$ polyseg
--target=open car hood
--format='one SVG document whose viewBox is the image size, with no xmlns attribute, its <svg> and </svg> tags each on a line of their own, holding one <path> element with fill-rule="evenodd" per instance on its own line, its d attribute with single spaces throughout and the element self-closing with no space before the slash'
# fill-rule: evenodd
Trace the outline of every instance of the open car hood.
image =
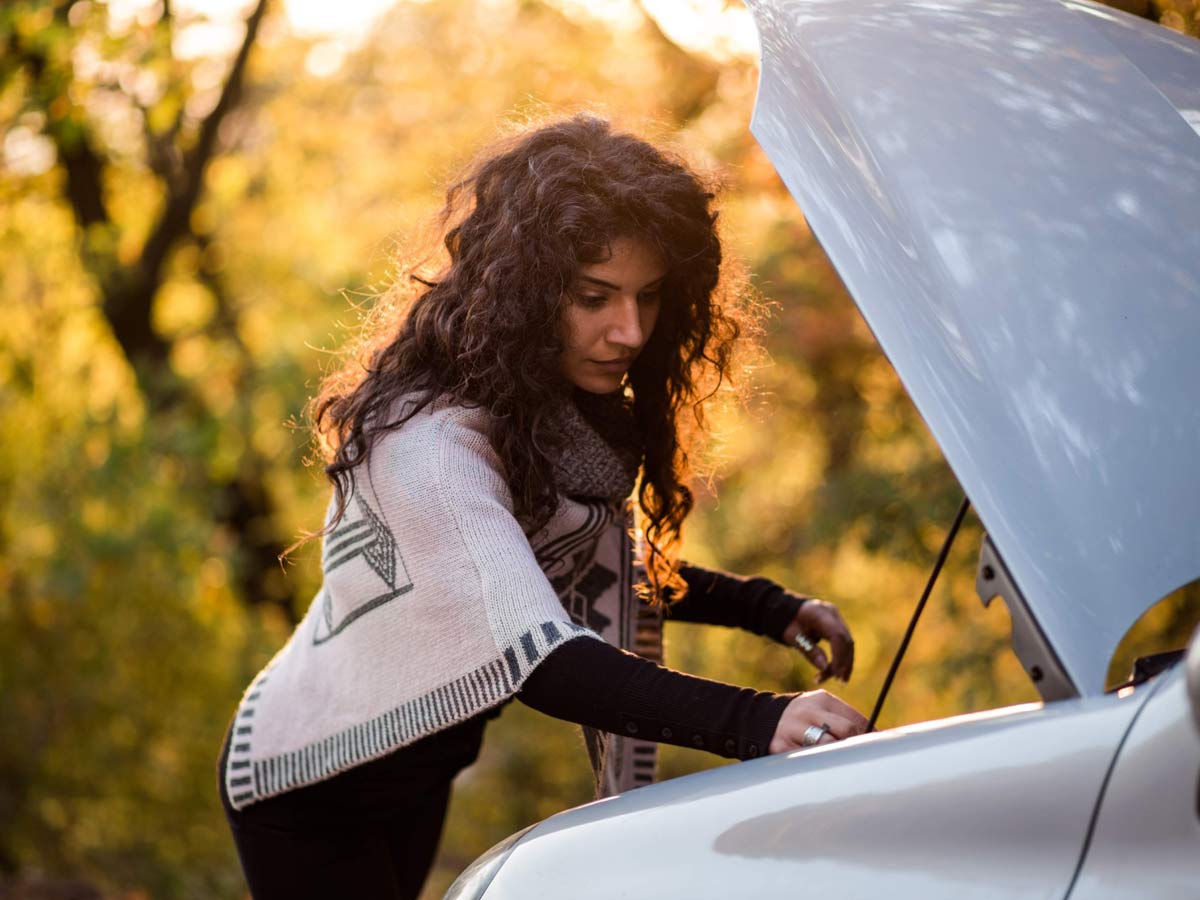
<svg viewBox="0 0 1200 900">
<path fill-rule="evenodd" d="M 1099 5 L 1040 0 L 750 0 L 762 47 L 762 71 L 752 129 L 824 247 L 963 486 L 1034 617 L 1080 694 L 1102 692 L 1109 659 L 1126 630 L 1155 602 L 1200 573 L 1200 43 Z"/>
</svg>

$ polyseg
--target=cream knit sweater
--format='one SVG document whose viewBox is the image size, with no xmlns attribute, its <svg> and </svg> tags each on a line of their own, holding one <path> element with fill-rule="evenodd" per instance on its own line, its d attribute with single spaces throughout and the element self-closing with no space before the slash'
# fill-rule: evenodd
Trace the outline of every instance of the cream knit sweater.
<svg viewBox="0 0 1200 900">
<path fill-rule="evenodd" d="M 628 588 L 632 580 L 627 520 L 619 503 L 562 500 L 552 521 L 530 540 L 514 517 L 510 495 L 487 435 L 487 413 L 442 403 L 433 405 L 375 444 L 367 467 L 360 467 L 344 518 L 323 542 L 324 584 L 287 643 L 255 678 L 239 704 L 224 778 L 234 808 L 321 780 L 477 714 L 511 696 L 549 651 L 569 638 L 601 636 L 584 625 L 593 608 L 574 609 L 576 622 L 564 606 L 586 579 L 592 593 Z M 606 637 L 620 646 L 636 647 L 643 616 L 622 613 L 602 617 Z"/>
</svg>

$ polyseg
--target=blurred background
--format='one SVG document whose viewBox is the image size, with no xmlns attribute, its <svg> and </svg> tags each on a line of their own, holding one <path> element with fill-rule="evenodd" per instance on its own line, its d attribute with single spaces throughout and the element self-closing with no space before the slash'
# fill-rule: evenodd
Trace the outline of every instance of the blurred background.
<svg viewBox="0 0 1200 900">
<path fill-rule="evenodd" d="M 118 0 L 0 4 L 0 856 L 0 897 L 237 898 L 246 894 L 216 795 L 216 755 L 242 687 L 287 637 L 319 584 L 318 546 L 308 544 L 284 569 L 279 551 L 320 522 L 328 491 L 319 467 L 310 465 L 301 409 L 390 272 L 392 250 L 436 211 L 446 179 L 502 128 L 529 117 L 588 108 L 677 143 L 724 174 L 723 233 L 773 310 L 750 404 L 718 421 L 717 476 L 704 488 L 686 540 L 689 560 L 774 579 L 839 603 L 858 638 L 855 678 L 838 693 L 868 712 L 959 499 L 957 484 L 780 182 L 747 131 L 757 78 L 755 32 L 743 6 L 720 0 L 270 0 Z M 426 893 L 435 898 L 474 856 L 515 829 L 590 798 L 590 773 L 577 729 L 512 704 L 491 728 L 482 760 L 460 778 L 436 870 Z M 1006 612 L 981 609 L 973 587 L 979 525 L 969 518 L 885 710 L 884 726 L 1037 699 L 1007 646 Z M 667 663 L 685 670 L 781 692 L 811 688 L 812 673 L 794 652 L 745 634 L 669 624 Z M 1195 36 L 1200 5 L 1194 0 L 1127 1 L 1116 5 Z M 663 777 L 721 763 L 697 752 L 666 748 Z M 1146 629 L 1186 636 L 1177 604 L 1147 618 Z"/>
</svg>

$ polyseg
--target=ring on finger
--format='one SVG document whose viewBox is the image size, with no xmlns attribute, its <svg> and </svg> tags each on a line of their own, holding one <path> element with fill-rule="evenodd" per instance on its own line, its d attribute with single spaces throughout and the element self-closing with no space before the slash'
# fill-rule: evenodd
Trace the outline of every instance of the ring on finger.
<svg viewBox="0 0 1200 900">
<path fill-rule="evenodd" d="M 794 642 L 803 652 L 808 653 L 812 652 L 816 647 L 816 642 L 806 635 L 801 632 L 794 637 Z"/>
<path fill-rule="evenodd" d="M 800 743 L 802 747 L 810 747 L 816 745 L 824 736 L 830 732 L 830 727 L 826 722 L 819 725 L 811 725 L 802 734 Z"/>
</svg>

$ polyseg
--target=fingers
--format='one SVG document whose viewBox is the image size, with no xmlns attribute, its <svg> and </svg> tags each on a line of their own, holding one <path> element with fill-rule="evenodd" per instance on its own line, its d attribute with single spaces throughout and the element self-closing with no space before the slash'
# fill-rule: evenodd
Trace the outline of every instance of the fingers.
<svg viewBox="0 0 1200 900">
<path fill-rule="evenodd" d="M 818 722 L 811 723 L 794 721 L 777 731 L 776 739 L 770 745 L 770 752 L 784 752 L 832 743 L 849 736 L 849 723 L 845 719 L 828 713 Z M 810 738 L 806 740 L 809 730 L 814 725 L 827 728 L 814 744 Z"/>
<path fill-rule="evenodd" d="M 857 728 L 850 718 L 828 711 L 824 716 L 821 723 L 829 726 L 828 734 L 838 741 L 862 733 L 863 728 Z"/>
<path fill-rule="evenodd" d="M 833 657 L 831 667 L 831 675 L 844 681 L 848 681 L 852 672 L 854 659 L 854 644 L 847 626 L 836 608 L 830 606 L 829 611 L 833 621 L 830 628 L 825 635 L 831 646 Z"/>
<path fill-rule="evenodd" d="M 769 747 L 769 752 L 775 753 L 821 745 L 863 733 L 868 722 L 858 711 L 838 698 L 822 690 L 818 690 L 799 695 L 789 703 L 785 709 Z M 805 735 L 812 726 L 823 727 L 828 730 L 815 744 L 804 742 Z"/>
<path fill-rule="evenodd" d="M 854 645 L 849 629 L 835 605 L 824 601 L 813 599 L 806 602 L 798 611 L 796 619 L 799 626 L 799 632 L 813 641 L 823 639 L 829 642 L 832 656 L 827 656 L 821 648 L 817 647 L 804 654 L 819 671 L 819 682 L 833 676 L 847 681 L 852 673 L 854 657 Z"/>
<path fill-rule="evenodd" d="M 828 717 L 835 717 L 845 723 L 845 727 L 843 731 L 834 730 L 838 737 L 842 738 L 865 733 L 868 723 L 868 719 L 852 706 L 839 698 L 823 690 L 819 690 L 800 695 L 804 697 L 812 697 L 814 702 L 825 711 L 829 724 L 833 725 L 833 719 Z"/>
<path fill-rule="evenodd" d="M 837 677 L 847 681 L 853 669 L 854 646 L 849 630 L 840 613 L 832 604 L 822 603 L 815 611 L 821 635 L 831 644 L 832 658 L 826 677 Z"/>
<path fill-rule="evenodd" d="M 830 664 L 826 655 L 819 646 L 815 646 L 811 651 L 806 652 L 802 651 L 805 656 L 818 671 L 818 683 L 829 677 Z"/>
</svg>

